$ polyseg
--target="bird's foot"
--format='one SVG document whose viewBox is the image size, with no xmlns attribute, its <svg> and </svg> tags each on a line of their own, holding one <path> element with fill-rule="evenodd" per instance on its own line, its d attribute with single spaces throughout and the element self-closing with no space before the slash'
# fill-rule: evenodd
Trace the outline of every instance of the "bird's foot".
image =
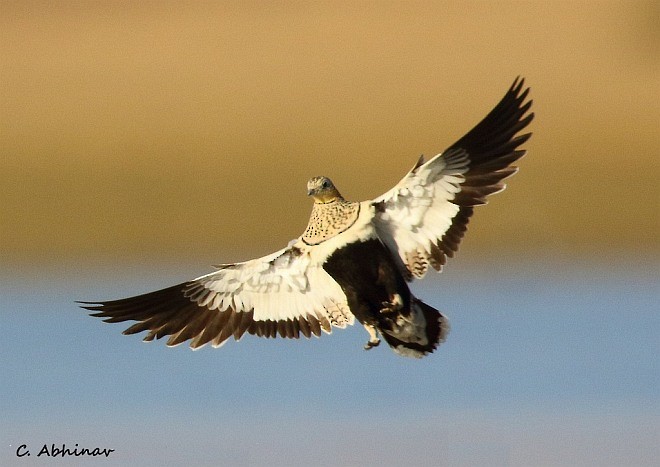
<svg viewBox="0 0 660 467">
<path fill-rule="evenodd" d="M 371 341 L 371 340 L 366 343 L 364 347 L 364 350 L 369 350 L 373 348 L 378 346 L 380 343 L 380 339 L 376 339 L 375 341 Z"/>
<path fill-rule="evenodd" d="M 380 310 L 381 313 L 395 313 L 399 311 L 403 308 L 403 302 L 402 298 L 400 294 L 396 293 L 391 298 L 389 302 L 382 302 L 382 306 L 383 306 Z"/>
<path fill-rule="evenodd" d="M 365 350 L 369 350 L 374 347 L 376 347 L 380 344 L 380 340 L 376 329 L 374 326 L 365 324 L 364 326 L 367 331 L 368 332 L 370 337 L 369 341 L 365 344 L 364 348 Z"/>
</svg>

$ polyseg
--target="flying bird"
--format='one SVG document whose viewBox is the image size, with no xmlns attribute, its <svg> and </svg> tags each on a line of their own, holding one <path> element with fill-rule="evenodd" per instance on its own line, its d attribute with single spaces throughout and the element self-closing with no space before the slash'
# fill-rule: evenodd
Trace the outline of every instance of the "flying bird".
<svg viewBox="0 0 660 467">
<path fill-rule="evenodd" d="M 412 294 L 407 283 L 424 276 L 430 267 L 438 271 L 457 250 L 475 206 L 485 204 L 487 196 L 505 189 L 503 180 L 518 171 L 512 164 L 526 153 L 519 147 L 529 139 L 531 133 L 518 135 L 534 118 L 523 79 L 516 79 L 502 99 L 480 123 L 446 150 L 427 161 L 422 157 L 396 186 L 375 199 L 359 202 L 345 200 L 332 181 L 324 176 L 312 177 L 307 184 L 307 192 L 314 202 L 308 225 L 303 234 L 275 253 L 245 262 L 219 265 L 215 271 L 184 283 L 134 297 L 109 301 L 78 303 L 109 323 L 136 321 L 123 334 L 146 332 L 145 342 L 168 336 L 167 346 L 174 346 L 190 340 L 190 347 L 196 349 L 209 343 L 216 348 L 232 337 L 237 341 L 246 333 L 267 338 L 293 338 L 317 336 L 359 321 L 370 335 L 365 350 L 378 346 L 382 337 L 398 355 L 420 358 L 434 351 L 446 339 L 450 323 L 441 313 Z"/>
</svg>

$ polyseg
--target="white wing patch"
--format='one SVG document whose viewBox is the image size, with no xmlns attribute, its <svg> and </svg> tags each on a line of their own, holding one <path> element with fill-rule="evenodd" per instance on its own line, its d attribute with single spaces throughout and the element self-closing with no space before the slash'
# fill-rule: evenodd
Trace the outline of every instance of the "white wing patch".
<svg viewBox="0 0 660 467">
<path fill-rule="evenodd" d="M 398 262 L 401 269 L 417 277 L 422 277 L 437 254 L 437 242 L 448 229 L 459 210 L 459 206 L 451 202 L 461 189 L 461 184 L 465 179 L 464 175 L 469 169 L 469 158 L 465 151 L 459 149 L 440 154 L 423 164 L 415 166 L 394 188 L 372 202 L 380 205 L 374 221 L 379 236 L 392 252 L 398 253 Z"/>
<path fill-rule="evenodd" d="M 195 279 L 185 293 L 188 298 L 200 305 L 212 310 L 224 311 L 231 308 L 235 312 L 253 312 L 253 321 L 294 321 L 301 317 L 306 318 L 310 316 L 322 322 L 328 321 L 334 326 L 342 328 L 354 322 L 354 316 L 349 310 L 345 295 L 340 287 L 322 267 L 322 263 L 315 260 L 313 249 L 298 242 L 294 245 L 265 257 L 241 263 L 219 266 L 219 270 Z"/>
</svg>

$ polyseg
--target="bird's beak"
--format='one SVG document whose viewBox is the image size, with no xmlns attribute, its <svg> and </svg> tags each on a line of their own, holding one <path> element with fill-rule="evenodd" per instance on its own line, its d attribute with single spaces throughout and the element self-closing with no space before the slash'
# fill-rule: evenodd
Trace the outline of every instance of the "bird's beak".
<svg viewBox="0 0 660 467">
<path fill-rule="evenodd" d="M 307 195 L 310 196 L 314 193 L 314 190 L 312 189 L 308 189 L 307 191 Z"/>
</svg>

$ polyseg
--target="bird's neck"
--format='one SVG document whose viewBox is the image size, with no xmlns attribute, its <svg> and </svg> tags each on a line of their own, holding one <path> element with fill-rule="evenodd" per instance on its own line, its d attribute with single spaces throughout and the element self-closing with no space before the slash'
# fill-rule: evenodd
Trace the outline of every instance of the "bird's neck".
<svg viewBox="0 0 660 467">
<path fill-rule="evenodd" d="M 353 225 L 357 219 L 360 209 L 360 204 L 357 202 L 348 202 L 340 197 L 330 202 L 322 203 L 314 203 L 308 225 L 303 235 L 303 239 L 306 243 L 311 245 L 318 244 L 344 231 Z"/>
</svg>

